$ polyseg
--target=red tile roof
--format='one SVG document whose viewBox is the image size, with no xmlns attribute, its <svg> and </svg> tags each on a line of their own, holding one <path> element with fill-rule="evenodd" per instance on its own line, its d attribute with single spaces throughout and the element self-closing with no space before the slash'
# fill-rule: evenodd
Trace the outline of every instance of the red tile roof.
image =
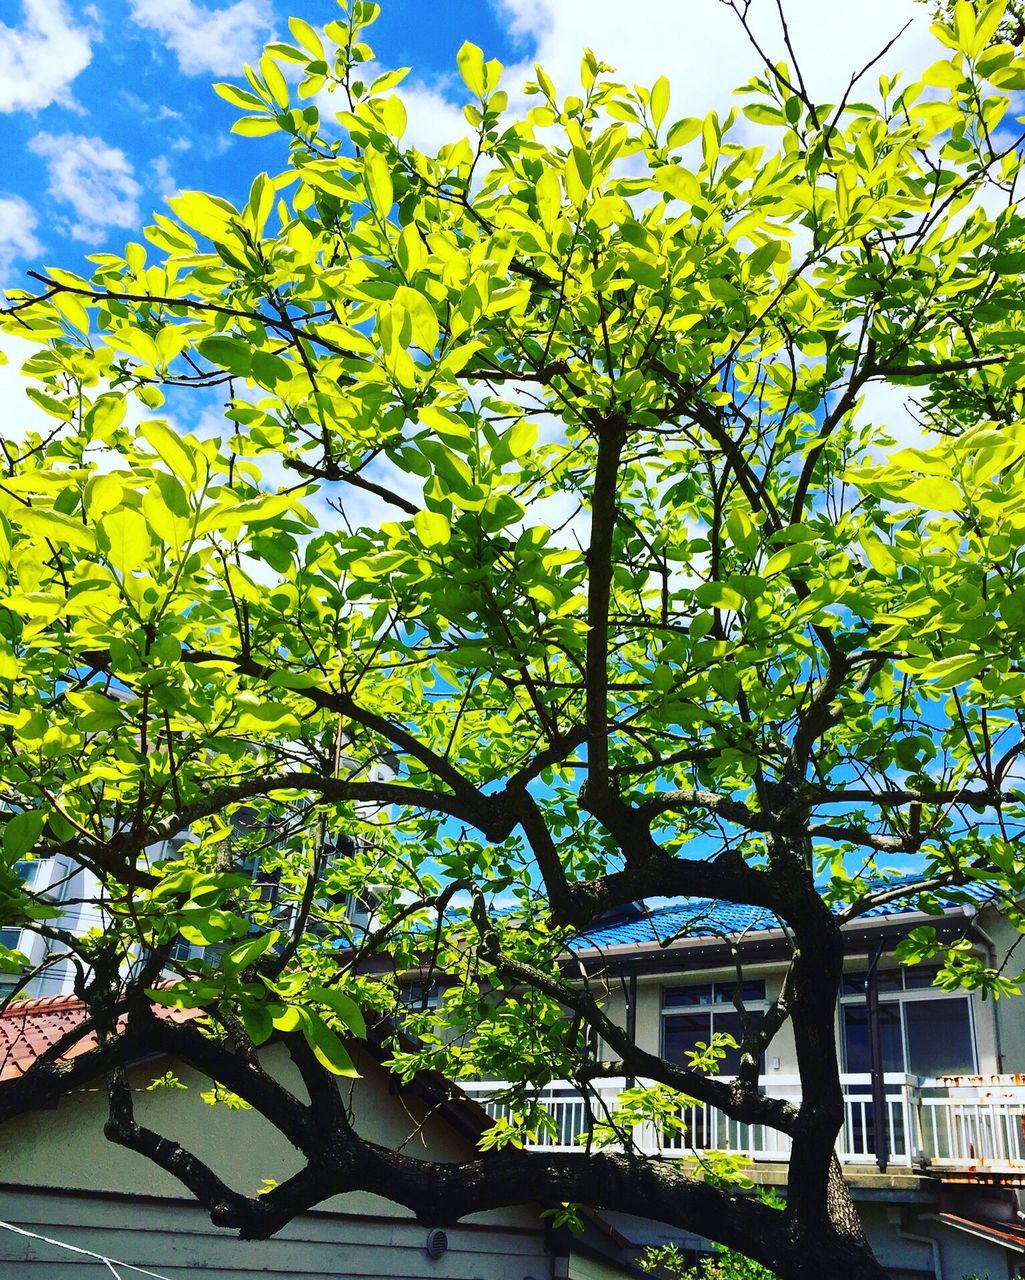
<svg viewBox="0 0 1025 1280">
<path fill-rule="evenodd" d="M 86 1019 L 86 1006 L 77 996 L 57 995 L 13 1002 L 0 1016 L 0 1081 L 16 1078 L 24 1074 L 35 1060 Z M 95 1047 L 96 1037 L 90 1033 L 81 1038 L 62 1055 L 62 1060 L 73 1058 Z M 196 1016 L 196 1010 L 182 1010 L 155 1006 L 156 1015 L 179 1022 L 187 1021 Z"/>
</svg>

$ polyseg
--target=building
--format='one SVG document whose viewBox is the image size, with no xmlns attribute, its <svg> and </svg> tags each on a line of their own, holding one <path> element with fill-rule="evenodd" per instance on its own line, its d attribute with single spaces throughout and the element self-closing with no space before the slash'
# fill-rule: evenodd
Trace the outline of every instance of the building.
<svg viewBox="0 0 1025 1280">
<path fill-rule="evenodd" d="M 911 929 L 928 924 L 943 938 L 960 938 L 989 964 L 999 963 L 1021 936 L 981 889 L 969 887 L 940 900 L 935 915 L 892 902 L 845 927 L 848 963 L 835 1018 L 847 1115 L 837 1150 L 874 1248 L 897 1280 L 1008 1280 L 1025 1272 L 1025 1019 L 1020 998 L 995 1001 L 962 991 L 944 992 L 933 986 L 934 969 L 901 966 L 894 950 Z M 624 906 L 575 943 L 575 958 L 611 1013 L 642 1048 L 677 1061 L 716 1032 L 734 1033 L 738 1028 L 736 955 L 743 965 L 743 1003 L 753 1010 L 776 998 L 785 972 L 788 946 L 775 918 L 758 908 L 692 900 Z M 189 1223 L 188 1232 L 221 1242 L 196 1208 L 151 1182 L 155 1171 L 109 1171 L 118 1160 L 145 1163 L 102 1141 L 102 1091 L 61 1105 L 69 1118 L 29 1117 L 5 1127 L 0 1155 L 0 1182 L 46 1236 L 63 1223 L 82 1227 L 75 1240 L 90 1238 L 125 1187 L 142 1188 L 156 1220 Z M 754 1183 L 786 1188 L 786 1137 L 759 1126 L 741 1126 L 706 1106 L 684 1107 L 685 1134 L 634 1133 L 636 1145 L 664 1159 L 687 1159 L 702 1151 L 726 1150 L 745 1156 Z M 615 1266 L 647 1245 L 673 1243 L 695 1259 L 712 1246 L 665 1225 L 606 1213 L 602 1217 L 622 1238 L 612 1253 Z M 375 1223 L 417 1254 L 418 1228 L 384 1205 L 339 1209 L 330 1238 L 356 1246 L 367 1223 Z M 587 1107 L 572 1084 L 552 1084 L 539 1097 L 555 1121 L 556 1136 L 542 1139 L 545 1146 L 574 1149 L 587 1126 Z M 55 859 L 27 864 L 26 874 L 47 878 L 48 893 L 67 903 L 71 928 L 88 926 L 88 886 L 75 885 L 75 869 Z M 761 1066 L 764 1090 L 797 1101 L 800 1087 L 791 1031 L 784 1025 Z M 35 1019 L 44 1044 L 46 1026 L 81 1007 L 67 997 L 15 1005 L 0 1017 L 0 1048 L 18 1018 Z M 472 1144 L 483 1123 L 502 1112 L 501 1082 L 482 1081 L 462 1087 L 485 1111 L 458 1100 L 470 1122 L 460 1140 Z M 68 991 L 68 964 L 54 953 L 33 980 L 36 991 Z M 404 994 L 410 1007 L 428 1008 L 439 998 L 439 983 L 418 986 L 412 973 Z M 151 1095 L 164 1108 L 196 1107 L 199 1088 Z M 82 1167 L 53 1160 L 55 1142 L 87 1153 Z M 382 1072 L 374 1069 L 379 1111 L 396 1111 Z M 217 1115 L 225 1143 L 249 1117 Z M 597 1087 L 607 1101 L 633 1081 L 602 1080 Z M 211 1124 L 206 1107 L 187 1124 Z M 310 1254 L 314 1274 L 333 1274 Z M 545 1242 L 535 1212 L 529 1229 Z M 82 1222 L 75 1216 L 87 1200 L 91 1206 Z M 514 1214 L 507 1220 L 525 1231 L 524 1220 Z M 6 1255 L 0 1235 L 0 1280 Z M 424 1274 L 464 1274 L 435 1269 Z"/>
<path fill-rule="evenodd" d="M 538 1280 L 618 1280 L 639 1274 L 627 1263 L 620 1235 L 601 1218 L 590 1214 L 582 1238 L 550 1230 L 530 1205 L 478 1215 L 446 1231 L 428 1231 L 400 1206 L 362 1192 L 338 1197 L 299 1217 L 269 1241 L 246 1242 L 212 1226 L 203 1209 L 185 1196 L 179 1183 L 149 1161 L 103 1138 L 107 1101 L 102 1079 L 48 1109 L 15 1118 L 4 1125 L 0 1147 L 0 1280 L 55 1280 L 147 1274 L 165 1280 L 192 1280 L 200 1274 L 231 1280 L 268 1275 L 365 1280 Z M 149 1087 L 166 1073 L 170 1063 L 159 1059 L 136 1064 L 130 1072 L 139 1120 L 177 1136 L 199 1155 L 212 1160 L 235 1186 L 253 1193 L 267 1180 L 281 1181 L 298 1167 L 298 1157 L 285 1140 L 257 1114 L 201 1100 L 209 1080 L 176 1066 L 178 1086 Z M 471 1156 L 489 1117 L 437 1077 L 422 1077 L 397 1092 L 393 1078 L 378 1064 L 372 1037 L 358 1059 L 361 1078 L 353 1083 L 349 1102 L 361 1134 L 391 1146 L 414 1144 L 426 1159 L 462 1159 Z M 16 1003 L 0 1015 L 0 1084 L 24 1071 L 36 1057 L 85 1015 L 75 997 L 57 996 Z M 280 1044 L 262 1051 L 263 1065 L 286 1081 L 294 1070 Z M 161 1016 L 193 1017 L 166 1009 Z"/>
<path fill-rule="evenodd" d="M 95 875 L 65 855 L 42 859 L 23 859 L 16 864 L 16 869 L 27 887 L 61 909 L 60 927 L 79 936 L 96 927 L 103 928 L 100 887 Z M 72 991 L 75 970 L 59 944 L 51 943 L 30 930 L 17 927 L 2 927 L 0 931 L 0 945 L 20 952 L 28 959 L 31 978 L 25 989 L 28 995 L 49 996 Z M 0 1000 L 17 982 L 16 975 L 0 972 Z"/>
<path fill-rule="evenodd" d="M 1025 1222 L 1020 1212 L 1025 1178 L 1025 1019 L 1022 1000 L 935 989 L 933 969 L 899 965 L 894 948 L 910 929 L 929 924 L 943 938 L 963 938 L 991 965 L 1021 937 L 981 890 L 969 888 L 940 901 L 941 915 L 927 915 L 894 902 L 845 927 L 848 957 L 835 1021 L 843 1071 L 846 1119 L 837 1150 L 876 1254 L 898 1280 L 1005 1280 L 1025 1273 Z M 682 1063 L 686 1051 L 716 1032 L 737 1033 L 735 951 L 742 962 L 744 1007 L 755 1009 L 776 998 L 786 968 L 786 940 L 774 916 L 761 909 L 691 899 L 659 905 L 631 904 L 577 941 L 575 957 L 612 1014 L 642 1048 Z M 666 1158 L 693 1158 L 693 1151 L 726 1150 L 745 1155 L 755 1184 L 786 1187 L 787 1138 L 761 1126 L 741 1125 L 703 1105 L 685 1107 L 686 1135 L 634 1134 L 638 1146 Z M 573 1086 L 554 1084 L 540 1098 L 556 1120 L 557 1135 L 541 1145 L 572 1149 L 586 1129 L 585 1103 Z M 768 1093 L 798 1101 L 800 1088 L 793 1037 L 784 1025 L 762 1065 L 761 1084 Z M 656 1223 L 609 1214 L 609 1218 L 634 1244 L 673 1244 L 696 1256 L 711 1246 Z M 501 1114 L 500 1084 L 481 1081 L 466 1088 L 494 1114 Z M 607 1100 L 631 1082 L 606 1080 L 596 1086 Z"/>
</svg>

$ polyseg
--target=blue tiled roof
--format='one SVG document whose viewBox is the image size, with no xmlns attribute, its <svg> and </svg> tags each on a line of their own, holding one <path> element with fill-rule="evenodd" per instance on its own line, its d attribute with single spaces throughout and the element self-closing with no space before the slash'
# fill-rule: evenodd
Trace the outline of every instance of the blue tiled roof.
<svg viewBox="0 0 1025 1280">
<path fill-rule="evenodd" d="M 776 930 L 780 927 L 776 916 L 764 908 L 708 899 L 691 898 L 672 901 L 649 908 L 640 907 L 628 913 L 622 913 L 582 935 L 571 944 L 576 949 L 608 949 L 666 942 L 677 937 L 734 937 L 740 934 Z M 981 905 L 990 900 L 992 890 L 980 883 L 930 895 L 942 908 L 956 910 L 967 904 Z M 860 919 L 896 916 L 919 910 L 913 891 L 908 896 L 868 910 Z"/>
</svg>

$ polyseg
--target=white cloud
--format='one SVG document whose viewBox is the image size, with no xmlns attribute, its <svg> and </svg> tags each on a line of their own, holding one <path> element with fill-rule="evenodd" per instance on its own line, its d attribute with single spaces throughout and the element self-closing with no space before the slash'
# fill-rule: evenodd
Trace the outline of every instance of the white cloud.
<svg viewBox="0 0 1025 1280">
<path fill-rule="evenodd" d="M 539 61 L 555 82 L 561 96 L 579 92 L 579 63 L 585 46 L 616 69 L 615 78 L 629 84 L 648 84 L 665 74 L 673 85 L 669 120 L 740 105 L 732 90 L 763 68 L 737 18 L 721 0 L 632 0 L 627 21 L 620 0 L 491 0 L 509 33 L 529 46 L 530 54 L 505 70 L 503 81 L 513 114 L 520 115 L 538 100 L 522 96 L 522 83 L 534 78 L 533 63 Z M 822 0 L 783 0 L 790 31 L 810 92 L 819 101 L 837 101 L 852 75 L 883 49 L 909 19 L 912 23 L 886 58 L 861 81 L 861 97 L 874 96 L 880 71 L 913 73 L 939 57 L 938 46 L 928 32 L 928 14 L 916 0 L 860 0 L 856 6 L 829 6 L 828 22 L 823 20 Z M 449 80 L 432 85 L 409 79 L 397 90 L 407 106 L 408 124 L 404 141 L 428 152 L 471 133 L 459 106 L 469 97 L 453 69 Z M 750 15 L 761 46 L 776 60 L 786 55 L 773 0 L 754 0 Z M 338 96 L 324 93 L 317 100 L 326 117 L 339 109 Z M 378 67 L 362 67 L 363 79 L 371 79 Z"/>
<path fill-rule="evenodd" d="M 36 111 L 64 98 L 67 88 L 90 62 L 92 30 L 75 25 L 63 0 L 23 0 L 21 25 L 11 26 L 0 23 L 0 112 Z"/>
<path fill-rule="evenodd" d="M 180 69 L 186 74 L 227 74 L 239 72 L 246 61 L 254 58 L 273 29 L 273 11 L 269 0 L 237 0 L 226 7 L 210 9 L 196 0 L 131 0 L 131 16 L 136 23 L 160 36 L 177 57 Z"/>
<path fill-rule="evenodd" d="M 180 188 L 171 170 L 170 162 L 167 156 L 162 155 L 157 157 L 152 161 L 151 166 L 155 181 L 156 188 L 160 195 L 165 198 L 176 194 Z"/>
<path fill-rule="evenodd" d="M 31 431 L 45 432 L 53 428 L 54 421 L 25 394 L 26 386 L 31 385 L 21 372 L 21 364 L 38 350 L 38 345 L 6 333 L 0 335 L 0 354 L 6 357 L 7 363 L 0 363 L 0 435 L 8 442 L 19 442 Z"/>
<path fill-rule="evenodd" d="M 580 57 L 585 46 L 614 67 L 622 82 L 651 84 L 659 76 L 668 75 L 673 91 L 670 118 L 728 109 L 733 89 L 761 68 L 757 56 L 751 48 L 737 18 L 721 0 L 687 0 L 671 5 L 662 0 L 632 0 L 627 21 L 620 0 L 498 0 L 499 11 L 514 34 L 529 40 L 533 47 L 530 58 L 507 72 L 506 82 L 511 91 L 532 74 L 532 62 L 539 61 L 563 93 L 572 93 L 578 82 Z M 823 6 L 821 0 L 783 0 L 790 33 L 811 93 L 817 100 L 836 101 L 852 73 L 870 61 L 910 18 L 913 23 L 882 65 L 888 70 L 920 68 L 940 55 L 928 31 L 928 13 L 914 0 L 861 0 L 856 4 Z M 775 6 L 770 0 L 754 0 L 750 14 L 758 39 L 773 59 L 786 57 Z M 877 81 L 878 68 L 865 81 L 870 92 Z"/>
<path fill-rule="evenodd" d="M 44 249 L 35 234 L 37 219 L 30 205 L 20 196 L 0 196 L 0 288 L 4 286 L 5 280 L 16 260 L 37 259 Z"/>
<path fill-rule="evenodd" d="M 463 115 L 461 108 L 447 99 L 440 90 L 421 83 L 407 81 L 397 90 L 407 108 L 407 126 L 403 141 L 428 154 L 435 154 L 444 145 L 472 135 L 472 130 Z"/>
<path fill-rule="evenodd" d="M 142 189 L 136 179 L 130 162 L 122 151 L 99 138 L 67 133 L 58 135 L 39 132 L 29 143 L 30 149 L 46 160 L 49 176 L 49 192 L 56 201 L 70 206 L 76 218 L 67 229 L 74 238 L 87 240 L 93 239 L 109 227 L 132 228 L 139 222 L 138 198 Z"/>
</svg>

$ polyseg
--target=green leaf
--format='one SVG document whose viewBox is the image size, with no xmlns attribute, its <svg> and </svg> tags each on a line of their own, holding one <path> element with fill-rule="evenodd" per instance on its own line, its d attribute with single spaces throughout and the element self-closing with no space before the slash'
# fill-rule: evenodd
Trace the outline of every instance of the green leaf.
<svg viewBox="0 0 1025 1280">
<path fill-rule="evenodd" d="M 96 551 L 96 534 L 79 520 L 48 509 L 36 507 L 28 508 L 19 506 L 9 511 L 9 518 L 26 532 L 48 541 L 58 546 L 64 546 L 83 551 Z"/>
<path fill-rule="evenodd" d="M 567 159 L 565 173 L 565 182 L 567 194 L 573 203 L 579 206 L 584 202 L 590 190 L 593 180 L 593 171 L 590 157 L 583 148 L 573 147 Z"/>
<path fill-rule="evenodd" d="M 104 442 L 110 439 L 113 433 L 125 418 L 127 405 L 125 397 L 119 393 L 108 392 L 98 396 L 85 416 L 85 428 L 93 439 Z"/>
<path fill-rule="evenodd" d="M 553 231 L 560 215 L 562 199 L 562 189 L 557 174 L 552 170 L 545 170 L 537 181 L 535 192 L 539 218 L 543 227 L 549 232 Z"/>
<path fill-rule="evenodd" d="M 273 929 L 258 937 L 250 939 L 224 952 L 221 959 L 222 968 L 229 973 L 240 972 L 252 964 L 276 944 L 281 935 L 279 930 Z"/>
<path fill-rule="evenodd" d="M 312 985 L 308 992 L 310 998 L 328 1006 L 354 1035 L 362 1039 L 366 1038 L 367 1030 L 363 1013 L 353 999 L 338 989 Z"/>
<path fill-rule="evenodd" d="M 938 476 L 929 476 L 909 482 L 901 487 L 899 501 L 907 503 L 912 503 L 926 509 L 944 512 L 952 512 L 961 509 L 964 505 L 965 500 L 960 490 L 953 482 Z"/>
<path fill-rule="evenodd" d="M 381 217 L 388 217 L 394 202 L 394 191 L 390 167 L 385 157 L 375 150 L 368 148 L 364 158 L 364 178 L 372 205 Z"/>
<path fill-rule="evenodd" d="M 46 814 L 41 810 L 29 810 L 15 815 L 6 822 L 3 831 L 3 849 L 6 860 L 11 864 L 28 854 L 35 846 L 46 823 Z"/>
<path fill-rule="evenodd" d="M 749 272 L 755 276 L 763 274 L 776 260 L 782 247 L 781 242 L 774 240 L 769 240 L 750 255 L 747 262 Z"/>
<path fill-rule="evenodd" d="M 449 542 L 451 535 L 451 530 L 449 521 L 443 514 L 428 510 L 421 510 L 414 516 L 414 525 L 417 535 L 424 546 L 431 547 L 444 545 Z"/>
<path fill-rule="evenodd" d="M 468 88 L 479 98 L 483 98 L 486 92 L 486 82 L 483 53 L 478 46 L 466 40 L 460 48 L 457 54 L 457 63 L 462 77 Z"/>
<path fill-rule="evenodd" d="M 25 388 L 26 395 L 40 408 L 50 416 L 69 423 L 74 418 L 74 412 L 71 406 L 55 397 L 44 392 L 38 388 L 32 386 Z"/>
<path fill-rule="evenodd" d="M 893 576 L 897 569 L 897 562 L 890 548 L 878 540 L 867 536 L 862 539 L 866 555 L 872 567 L 882 575 L 888 577 Z"/>
<path fill-rule="evenodd" d="M 298 1006 L 292 1005 L 283 1006 L 277 1005 L 271 1005 L 268 1010 L 274 1029 L 284 1033 L 289 1033 L 298 1030 L 303 1024 L 302 1011 Z"/>
<path fill-rule="evenodd" d="M 664 165 L 656 170 L 653 177 L 655 187 L 686 203 L 694 204 L 701 199 L 701 188 L 697 178 L 688 170 L 678 165 Z"/>
<path fill-rule="evenodd" d="M 246 1000 L 240 1003 L 240 1011 L 243 1023 L 247 1034 L 254 1045 L 259 1046 L 265 1043 L 273 1035 L 274 1026 L 270 1013 L 265 1005 Z"/>
<path fill-rule="evenodd" d="M 349 1078 L 360 1078 L 355 1068 L 352 1059 L 337 1035 L 317 1014 L 307 1009 L 299 1009 L 300 1023 L 303 1034 L 310 1048 L 321 1065 L 336 1075 Z"/>
<path fill-rule="evenodd" d="M 796 542 L 781 549 L 773 554 L 766 563 L 763 572 L 766 578 L 787 570 L 799 564 L 804 563 L 813 558 L 817 553 L 815 545 L 804 542 Z"/>
<path fill-rule="evenodd" d="M 221 995 L 221 986 L 212 982 L 187 982 L 178 983 L 170 987 L 146 990 L 147 997 L 154 1003 L 163 1007 L 182 1009 L 203 1008 Z"/>
<path fill-rule="evenodd" d="M 413 341 L 419 347 L 428 354 L 432 353 L 437 345 L 439 334 L 439 323 L 433 307 L 428 299 L 420 292 L 407 286 L 400 286 L 396 291 L 393 302 L 402 308 L 410 317 Z"/>
<path fill-rule="evenodd" d="M 650 109 L 653 123 L 657 131 L 667 114 L 670 98 L 670 84 L 668 78 L 661 76 L 652 87 L 650 95 Z"/>
<path fill-rule="evenodd" d="M 508 430 L 503 439 L 511 459 L 518 459 L 532 450 L 538 438 L 539 430 L 538 425 L 533 419 L 521 418 Z"/>
<path fill-rule="evenodd" d="M 180 220 L 187 226 L 212 240 L 220 240 L 230 233 L 229 224 L 238 217 L 237 212 L 228 202 L 199 191 L 186 191 L 168 199 L 168 203 Z"/>
<path fill-rule="evenodd" d="M 150 530 L 144 518 L 139 512 L 127 507 L 119 507 L 102 518 L 99 525 L 100 538 L 105 546 L 109 563 L 126 579 L 146 564 L 154 544 Z"/>
<path fill-rule="evenodd" d="M 289 18 L 288 25 L 293 36 L 311 55 L 313 60 L 320 61 L 325 60 L 325 51 L 324 46 L 316 30 L 306 21 L 297 17 Z"/>
<path fill-rule="evenodd" d="M 718 582 L 711 582 L 700 585 L 694 592 L 695 598 L 699 603 L 707 608 L 711 608 L 735 611 L 741 608 L 744 603 L 744 597 L 733 588 Z"/>
<path fill-rule="evenodd" d="M 685 118 L 675 123 L 669 130 L 666 141 L 667 148 L 681 147 L 698 137 L 702 130 L 702 121 L 697 118 Z"/>
<path fill-rule="evenodd" d="M 159 421 L 146 421 L 139 425 L 139 433 L 152 447 L 167 466 L 170 473 L 190 484 L 197 478 L 197 453 L 177 435 L 166 423 Z"/>
<path fill-rule="evenodd" d="M 283 493 L 279 494 L 266 494 L 259 497 L 238 502 L 222 502 L 204 512 L 198 524 L 198 533 L 217 531 L 233 536 L 238 534 L 242 526 L 252 525 L 273 519 L 295 506 L 296 498 L 294 494 Z"/>
<path fill-rule="evenodd" d="M 253 93 L 230 83 L 220 82 L 213 85 L 215 92 L 227 102 L 247 110 L 258 109 L 263 109 L 265 105 L 262 99 Z"/>
<path fill-rule="evenodd" d="M 249 346 L 238 339 L 223 335 L 215 335 L 204 339 L 198 344 L 198 351 L 204 358 L 234 375 L 242 377 L 249 376 L 252 358 Z"/>
</svg>

